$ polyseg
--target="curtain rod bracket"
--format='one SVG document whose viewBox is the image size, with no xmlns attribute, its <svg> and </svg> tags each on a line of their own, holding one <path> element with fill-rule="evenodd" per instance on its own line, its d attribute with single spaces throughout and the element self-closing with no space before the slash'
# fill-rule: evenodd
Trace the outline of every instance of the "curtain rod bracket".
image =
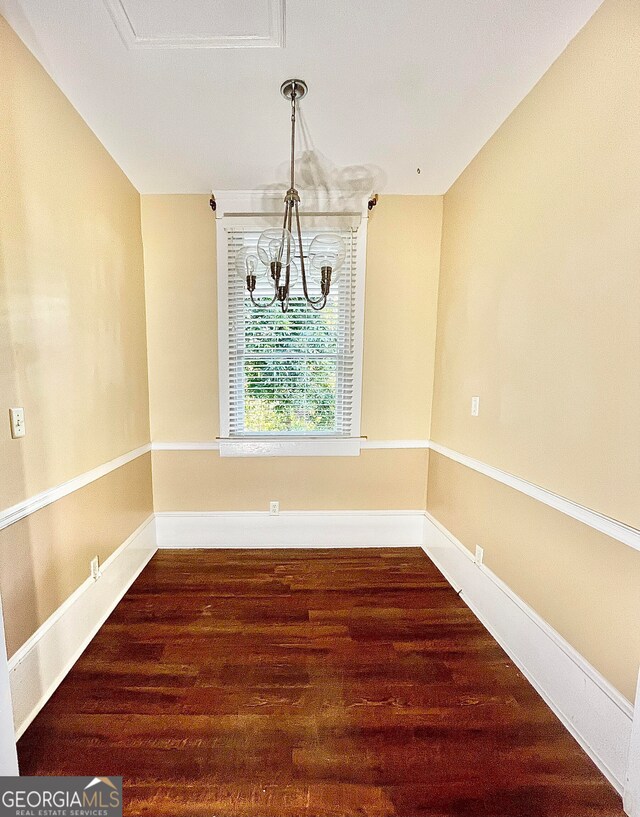
<svg viewBox="0 0 640 817">
<path fill-rule="evenodd" d="M 377 205 L 378 201 L 378 195 L 376 192 L 369 200 L 367 206 L 369 211 L 370 211 Z"/>
<path fill-rule="evenodd" d="M 215 212 L 217 208 L 217 205 L 214 194 L 212 192 L 209 202 L 209 204 L 213 212 Z"/>
</svg>

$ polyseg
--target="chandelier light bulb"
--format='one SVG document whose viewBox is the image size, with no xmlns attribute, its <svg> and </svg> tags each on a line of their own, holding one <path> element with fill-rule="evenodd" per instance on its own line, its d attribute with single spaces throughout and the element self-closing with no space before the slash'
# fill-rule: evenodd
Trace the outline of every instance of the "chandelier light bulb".
<svg viewBox="0 0 640 817">
<path fill-rule="evenodd" d="M 259 264 L 259 260 L 256 254 L 245 247 L 237 254 L 236 261 L 236 272 L 244 281 L 248 276 L 263 277 L 266 271 L 264 267 Z"/>
<path fill-rule="evenodd" d="M 291 257 L 292 236 L 289 230 L 282 228 L 273 228 L 263 231 L 259 238 L 257 251 L 259 258 L 266 267 L 271 277 L 274 281 L 278 278 L 283 282 L 284 278 L 285 267 L 290 263 Z"/>
</svg>

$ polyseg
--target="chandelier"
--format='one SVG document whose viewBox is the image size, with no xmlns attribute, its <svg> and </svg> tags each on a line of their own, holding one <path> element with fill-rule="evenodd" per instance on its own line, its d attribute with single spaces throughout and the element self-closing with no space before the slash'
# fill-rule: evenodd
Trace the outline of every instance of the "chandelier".
<svg viewBox="0 0 640 817">
<path fill-rule="evenodd" d="M 256 307 L 267 308 L 278 303 L 283 312 L 288 312 L 291 290 L 301 275 L 304 299 L 315 310 L 322 310 L 327 303 L 332 283 L 336 282 L 344 262 L 346 253 L 344 243 L 339 235 L 332 233 L 323 233 L 314 237 L 308 248 L 308 268 L 305 261 L 299 211 L 300 195 L 295 186 L 295 144 L 296 116 L 299 101 L 307 94 L 307 84 L 301 79 L 290 79 L 281 84 L 281 94 L 291 103 L 291 131 L 290 186 L 284 197 L 284 212 L 282 228 L 271 228 L 262 232 L 257 242 L 257 254 L 245 249 L 237 256 L 237 272 L 244 280 L 252 302 Z M 264 301 L 256 300 L 255 294 L 258 278 L 265 278 L 274 295 Z M 297 253 L 300 270 L 294 259 Z"/>
</svg>

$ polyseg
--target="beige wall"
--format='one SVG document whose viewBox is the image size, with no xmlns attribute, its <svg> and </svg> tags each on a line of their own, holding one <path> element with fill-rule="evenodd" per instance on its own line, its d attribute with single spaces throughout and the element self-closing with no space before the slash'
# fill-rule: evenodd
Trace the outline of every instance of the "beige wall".
<svg viewBox="0 0 640 817">
<path fill-rule="evenodd" d="M 3 190 L 0 211 L 0 454 L 4 475 L 0 487 L 0 503 L 4 508 L 146 443 L 149 439 L 144 293 L 138 193 L 47 74 L 0 17 L 0 109 L 4 113 L 0 133 L 0 184 Z M 18 442 L 9 438 L 8 407 L 25 406 L 27 436 Z"/>
<path fill-rule="evenodd" d="M 373 439 L 428 439 L 431 425 L 431 407 L 433 387 L 442 217 L 442 196 L 381 196 L 369 220 L 367 256 L 362 411 L 362 433 Z"/>
<path fill-rule="evenodd" d="M 636 527 L 640 527 L 640 94 L 640 5 L 634 0 L 608 0 L 473 161 L 445 197 L 432 439 Z M 640 659 L 637 623 L 640 619 L 640 554 L 546 508 L 433 456 L 429 484 L 429 508 L 471 548 L 482 543 L 489 566 L 631 697 Z M 470 417 L 470 398 L 480 395 L 480 417 Z"/>
<path fill-rule="evenodd" d="M 640 527 L 640 156 L 640 4 L 631 0 L 608 0 L 474 160 L 445 197 L 435 397 L 432 437 L 442 444 L 492 464 L 636 527 Z M 480 395 L 480 417 L 470 417 L 470 398 Z"/>
<path fill-rule="evenodd" d="M 150 415 L 151 434 L 154 441 L 194 441 L 213 440 L 219 433 L 217 329 L 216 226 L 207 195 L 143 195 L 141 200 L 147 315 Z"/>
<path fill-rule="evenodd" d="M 212 441 L 219 433 L 217 358 L 217 328 L 215 223 L 205 195 L 157 195 L 141 197 L 147 310 L 151 429 L 153 441 Z M 428 439 L 433 372 L 442 208 L 442 197 L 382 197 L 369 222 L 367 264 L 363 388 L 362 433 L 372 439 Z M 165 452 L 154 456 L 154 488 L 157 510 L 198 509 L 267 509 L 269 499 L 280 499 L 283 509 L 342 508 L 394 509 L 424 507 L 426 454 L 407 449 L 356 458 L 250 459 L 223 462 L 216 453 Z M 389 303 L 388 291 L 393 286 L 402 302 L 401 312 Z M 265 486 L 279 484 L 279 496 Z M 370 473 L 376 463 L 385 463 L 383 468 Z M 187 484 L 194 491 L 190 497 L 184 490 Z"/>
<path fill-rule="evenodd" d="M 222 458 L 213 451 L 160 451 L 152 453 L 155 511 L 237 511 L 268 510 L 270 500 L 279 498 L 281 510 L 420 510 L 425 508 L 428 451 L 417 449 L 364 450 L 359 457 L 296 457 Z"/>
<path fill-rule="evenodd" d="M 145 318 L 139 195 L 71 105 L 1 17 L 0 19 L 0 269 L 0 508 L 5 508 L 81 474 L 149 441 Z M 105 559 L 151 511 L 150 460 L 147 456 L 121 474 L 115 474 L 0 532 L 0 580 L 9 646 L 12 651 L 89 575 L 89 558 L 98 552 Z M 7 417 L 10 406 L 25 407 L 27 437 L 12 441 Z"/>
</svg>

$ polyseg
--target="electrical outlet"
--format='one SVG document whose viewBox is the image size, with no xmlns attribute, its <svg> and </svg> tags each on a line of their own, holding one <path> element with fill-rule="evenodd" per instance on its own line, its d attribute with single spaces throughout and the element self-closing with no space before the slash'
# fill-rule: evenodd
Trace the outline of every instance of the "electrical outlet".
<svg viewBox="0 0 640 817">
<path fill-rule="evenodd" d="M 472 396 L 471 401 L 471 416 L 479 416 L 479 403 L 480 397 L 476 395 L 477 396 Z"/>
<path fill-rule="evenodd" d="M 483 564 L 484 553 L 484 549 L 480 545 L 476 545 L 475 550 L 475 560 L 476 564 L 481 565 Z"/>
<path fill-rule="evenodd" d="M 279 515 L 279 501 L 271 501 L 270 504 L 269 511 L 270 515 Z"/>
<path fill-rule="evenodd" d="M 26 432 L 24 414 L 24 408 L 20 407 L 9 408 L 11 434 L 13 439 L 25 437 Z"/>
<path fill-rule="evenodd" d="M 101 575 L 99 564 L 99 557 L 95 556 L 90 563 L 90 574 L 92 579 L 97 580 Z"/>
</svg>

